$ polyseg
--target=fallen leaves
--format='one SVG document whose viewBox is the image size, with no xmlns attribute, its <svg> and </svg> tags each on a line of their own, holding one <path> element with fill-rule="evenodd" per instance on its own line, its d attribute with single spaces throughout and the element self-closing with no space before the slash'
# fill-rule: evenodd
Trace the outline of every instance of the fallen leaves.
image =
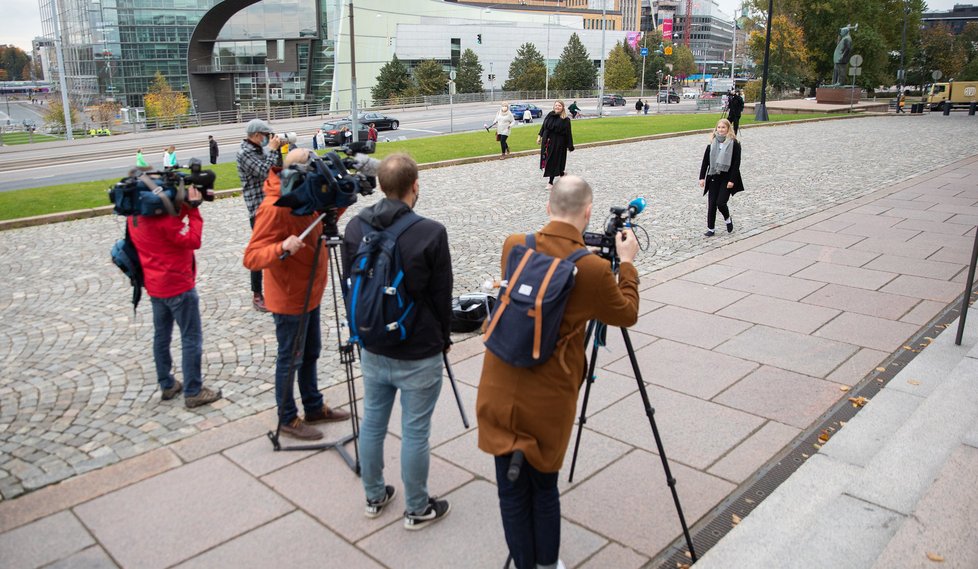
<svg viewBox="0 0 978 569">
<path fill-rule="evenodd" d="M 857 408 L 862 407 L 870 401 L 866 397 L 860 396 L 858 397 L 851 397 L 847 400 L 852 403 L 853 407 Z"/>
<path fill-rule="evenodd" d="M 907 382 L 908 384 L 916 386 L 916 385 L 920 385 L 922 383 L 919 381 L 914 379 L 911 379 L 907 380 Z"/>
<path fill-rule="evenodd" d="M 848 392 L 851 388 L 848 386 L 842 385 L 840 386 L 839 387 L 840 391 L 844 392 Z"/>
<path fill-rule="evenodd" d="M 881 372 L 883 372 L 887 370 L 883 367 L 878 367 L 877 366 L 876 371 Z"/>
<path fill-rule="evenodd" d="M 939 563 L 944 562 L 944 557 L 941 555 L 937 553 L 933 552 L 927 552 L 927 557 L 930 561 L 939 562 Z"/>
<path fill-rule="evenodd" d="M 742 520 L 742 518 L 735 514 L 732 514 L 732 525 L 735 526 L 739 524 Z"/>
<path fill-rule="evenodd" d="M 824 444 L 828 442 L 831 436 L 831 433 L 826 429 L 827 430 L 822 430 L 820 434 L 818 435 L 818 439 L 821 444 Z"/>
</svg>

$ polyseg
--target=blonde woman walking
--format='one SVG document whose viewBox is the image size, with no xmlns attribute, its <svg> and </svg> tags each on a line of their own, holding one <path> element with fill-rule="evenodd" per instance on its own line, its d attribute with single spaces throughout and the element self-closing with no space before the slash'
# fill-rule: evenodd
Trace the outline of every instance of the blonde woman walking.
<svg viewBox="0 0 978 569">
<path fill-rule="evenodd" d="M 707 230 L 703 235 L 708 238 L 713 237 L 717 210 L 723 215 L 728 234 L 733 231 L 733 222 L 727 204 L 730 196 L 744 189 L 740 173 L 741 149 L 730 122 L 726 119 L 719 119 L 704 153 L 699 176 L 699 184 L 708 198 Z"/>
<path fill-rule="evenodd" d="M 496 139 L 500 142 L 501 150 L 501 157 L 511 153 L 507 141 L 510 131 L 515 119 L 508 105 L 503 103 L 494 120 L 493 124 L 496 129 Z"/>
<path fill-rule="evenodd" d="M 552 189 L 555 177 L 565 176 L 567 151 L 574 151 L 570 119 L 563 101 L 559 100 L 554 103 L 553 110 L 546 115 L 537 137 L 537 144 L 541 144 L 541 152 L 540 167 L 548 181 L 546 189 Z"/>
</svg>

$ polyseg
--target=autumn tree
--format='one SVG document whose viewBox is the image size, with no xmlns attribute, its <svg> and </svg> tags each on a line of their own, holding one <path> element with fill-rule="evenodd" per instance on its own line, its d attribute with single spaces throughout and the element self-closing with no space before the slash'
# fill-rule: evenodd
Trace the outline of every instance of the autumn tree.
<svg viewBox="0 0 978 569">
<path fill-rule="evenodd" d="M 58 132 L 66 132 L 65 114 L 63 108 L 61 98 L 55 98 L 50 101 L 44 116 L 44 123 Z M 70 119 L 73 127 L 79 124 L 78 117 L 78 113 L 75 108 L 69 104 Z"/>
<path fill-rule="evenodd" d="M 805 46 L 804 32 L 785 15 L 775 15 L 772 22 L 768 82 L 777 92 L 800 86 L 810 74 L 809 54 Z M 755 31 L 750 34 L 747 43 L 748 52 L 758 67 L 763 65 L 765 49 L 766 32 Z"/>
<path fill-rule="evenodd" d="M 190 107 L 189 98 L 182 92 L 174 91 L 162 73 L 157 71 L 147 93 L 144 97 L 144 105 L 147 117 L 171 120 L 186 114 Z"/>
<path fill-rule="evenodd" d="M 546 80 L 546 68 L 543 56 L 532 43 L 524 43 L 519 48 L 514 59 L 510 64 L 508 78 L 502 88 L 507 91 L 527 91 L 544 89 Z"/>
<path fill-rule="evenodd" d="M 552 83 L 557 89 L 572 90 L 584 90 L 593 88 L 597 78 L 597 71 L 589 54 L 577 34 L 573 33 L 564 49 L 554 70 Z"/>
<path fill-rule="evenodd" d="M 448 77 L 443 68 L 442 64 L 432 58 L 421 62 L 414 70 L 414 81 L 421 95 L 437 95 L 446 93 Z"/>
<path fill-rule="evenodd" d="M 634 66 L 626 48 L 623 43 L 619 42 L 615 46 L 611 51 L 606 62 L 605 79 L 605 87 L 608 89 L 618 91 L 631 89 L 635 87 L 637 83 Z"/>
<path fill-rule="evenodd" d="M 26 74 L 28 80 L 30 77 L 30 72 L 31 58 L 21 49 L 15 46 L 5 44 L 0 46 L 0 69 L 3 73 L 4 80 L 21 80 Z"/>
<path fill-rule="evenodd" d="M 93 117 L 96 122 L 97 123 L 104 127 L 108 126 L 115 118 L 118 114 L 121 106 L 118 102 L 103 102 L 94 107 Z"/>
<path fill-rule="evenodd" d="M 479 61 L 478 57 L 472 49 L 466 49 L 461 55 L 458 66 L 456 80 L 456 90 L 460 93 L 478 93 L 483 91 L 482 76 L 483 68 Z"/>
<path fill-rule="evenodd" d="M 380 72 L 377 77 L 375 86 L 371 90 L 372 96 L 375 101 L 380 101 L 394 98 L 399 95 L 403 95 L 411 85 L 411 79 L 407 69 L 394 54 L 391 60 L 381 68 Z"/>
<path fill-rule="evenodd" d="M 955 41 L 954 35 L 945 25 L 939 25 L 927 29 L 922 32 L 921 45 L 921 56 L 920 60 L 925 72 L 929 76 L 930 72 L 937 70 L 942 72 L 944 81 L 950 78 L 956 78 L 967 63 L 967 52 L 961 44 Z"/>
<path fill-rule="evenodd" d="M 665 58 L 666 63 L 670 63 L 673 65 L 672 76 L 686 77 L 697 72 L 698 69 L 694 57 L 690 48 L 680 44 L 674 44 L 672 47 L 672 55 L 667 55 Z"/>
</svg>

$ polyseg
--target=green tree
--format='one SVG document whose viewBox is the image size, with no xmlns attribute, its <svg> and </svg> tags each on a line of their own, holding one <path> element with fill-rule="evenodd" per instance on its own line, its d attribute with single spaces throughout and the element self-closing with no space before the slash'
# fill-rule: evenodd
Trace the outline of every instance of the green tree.
<svg viewBox="0 0 978 569">
<path fill-rule="evenodd" d="M 460 93 L 477 93 L 483 91 L 482 76 L 483 68 L 479 61 L 478 57 L 472 49 L 466 49 L 462 54 L 459 61 L 456 79 L 456 90 Z"/>
<path fill-rule="evenodd" d="M 665 58 L 659 46 L 663 45 L 661 32 L 657 30 L 650 32 L 645 32 L 634 50 L 626 45 L 626 50 L 632 61 L 636 77 L 641 82 L 643 58 L 640 51 L 644 46 L 650 53 L 644 58 L 645 64 L 645 88 L 656 88 L 658 79 L 657 72 L 663 70 L 663 75 L 667 74 L 665 70 Z"/>
<path fill-rule="evenodd" d="M 945 81 L 951 78 L 957 78 L 967 63 L 967 53 L 965 49 L 960 43 L 956 42 L 953 33 L 945 26 L 939 25 L 922 31 L 921 43 L 920 60 L 929 81 L 930 73 L 935 70 L 941 71 L 943 75 L 941 80 Z"/>
<path fill-rule="evenodd" d="M 182 92 L 174 91 L 162 73 L 157 71 L 149 87 L 149 91 L 144 97 L 144 105 L 146 112 L 146 116 L 150 118 L 173 119 L 187 114 L 190 104 L 189 98 Z"/>
<path fill-rule="evenodd" d="M 527 91 L 544 89 L 546 81 L 546 68 L 543 56 L 532 43 L 524 43 L 518 50 L 514 59 L 510 64 L 508 78 L 502 88 L 507 91 Z"/>
<path fill-rule="evenodd" d="M 554 70 L 552 85 L 558 89 L 571 90 L 582 90 L 594 88 L 597 77 L 597 71 L 587 51 L 578 35 L 574 32 L 563 50 L 560 58 Z"/>
<path fill-rule="evenodd" d="M 686 77 L 697 72 L 698 69 L 692 51 L 687 47 L 681 44 L 674 44 L 672 47 L 673 52 L 671 56 L 666 56 L 665 61 L 673 65 L 672 75 L 678 77 Z"/>
<path fill-rule="evenodd" d="M 59 132 L 66 132 L 65 115 L 60 97 L 51 100 L 45 113 L 44 118 L 44 123 Z M 73 129 L 79 125 L 77 110 L 69 104 L 69 109 L 71 121 Z"/>
<path fill-rule="evenodd" d="M 0 70 L 4 71 L 4 74 L 7 80 L 20 80 L 24 75 L 25 67 L 27 70 L 27 77 L 29 78 L 30 57 L 21 49 L 15 46 L 5 44 L 0 46 Z"/>
<path fill-rule="evenodd" d="M 415 83 L 421 95 L 434 95 L 446 93 L 448 77 L 443 68 L 442 64 L 433 59 L 427 59 L 418 64 L 414 71 L 414 77 Z"/>
<path fill-rule="evenodd" d="M 411 80 L 407 69 L 400 61 L 395 54 L 391 60 L 381 68 L 380 72 L 377 77 L 375 86 L 371 90 L 372 96 L 375 101 L 388 100 L 404 94 L 411 84 Z"/>
<path fill-rule="evenodd" d="M 809 56 L 805 44 L 804 34 L 800 27 L 796 25 L 785 15 L 775 15 L 772 24 L 768 83 L 776 92 L 799 87 L 810 74 Z M 765 34 L 758 30 L 751 33 L 747 42 L 748 52 L 758 67 L 763 65 L 765 46 Z"/>
<path fill-rule="evenodd" d="M 619 41 L 611 51 L 606 63 L 605 78 L 605 85 L 607 89 L 618 91 L 631 89 L 636 86 L 638 79 L 636 78 L 635 69 L 631 58 L 626 47 Z"/>
</svg>

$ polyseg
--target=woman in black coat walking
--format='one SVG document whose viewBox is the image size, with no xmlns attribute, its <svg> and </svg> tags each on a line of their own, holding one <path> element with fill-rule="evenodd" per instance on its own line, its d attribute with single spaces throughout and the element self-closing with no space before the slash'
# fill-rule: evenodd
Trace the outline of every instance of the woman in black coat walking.
<svg viewBox="0 0 978 569">
<path fill-rule="evenodd" d="M 699 184 L 708 198 L 707 230 L 704 234 L 705 237 L 713 237 L 717 210 L 723 215 L 728 234 L 733 231 L 733 223 L 727 204 L 730 196 L 744 189 L 740 173 L 741 149 L 728 119 L 720 119 L 718 122 L 704 153 L 699 176 Z"/>
<path fill-rule="evenodd" d="M 571 120 L 568 115 L 563 101 L 559 100 L 554 103 L 553 111 L 549 112 L 544 119 L 537 138 L 537 144 L 541 144 L 540 168 L 544 171 L 544 176 L 549 178 L 547 186 L 548 190 L 552 188 L 554 178 L 565 175 L 567 151 L 574 151 L 571 127 Z"/>
</svg>

